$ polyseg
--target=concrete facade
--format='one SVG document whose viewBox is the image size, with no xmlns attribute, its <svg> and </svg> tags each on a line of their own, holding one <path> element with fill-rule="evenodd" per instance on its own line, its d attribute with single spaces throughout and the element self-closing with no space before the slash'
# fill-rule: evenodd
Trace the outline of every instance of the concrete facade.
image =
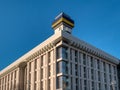
<svg viewBox="0 0 120 90">
<path fill-rule="evenodd" d="M 72 29 L 74 26 L 74 22 L 70 17 L 63 13 L 59 14 L 61 15 L 58 15 L 54 22 L 53 21 L 52 27 L 55 31 L 55 33 L 50 37 L 39 45 L 17 60 L 7 67 L 1 71 L 0 72 L 0 90 L 119 90 L 118 87 L 118 74 L 117 68 L 120 60 L 91 45 L 83 41 L 78 39 L 71 34 L 72 33 Z"/>
</svg>

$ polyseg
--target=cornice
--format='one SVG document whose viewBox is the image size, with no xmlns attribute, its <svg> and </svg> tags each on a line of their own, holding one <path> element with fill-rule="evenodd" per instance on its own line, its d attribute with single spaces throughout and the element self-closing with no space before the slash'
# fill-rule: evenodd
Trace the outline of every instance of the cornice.
<svg viewBox="0 0 120 90">
<path fill-rule="evenodd" d="M 63 32 L 62 36 L 67 39 L 69 39 L 69 44 L 72 46 L 79 48 L 79 49 L 87 52 L 92 54 L 93 55 L 97 56 L 106 60 L 115 64 L 119 64 L 119 59 L 114 57 L 114 56 L 111 55 L 93 46 L 79 39 L 78 39 L 70 34 L 69 34 L 65 32 Z"/>
<path fill-rule="evenodd" d="M 60 39 L 61 41 L 61 33 L 57 33 L 59 34 L 55 34 L 50 37 L 46 40 L 37 46 L 27 53 L 21 57 L 11 64 L 1 71 L 0 72 L 0 77 L 1 77 L 7 73 L 8 73 L 13 70 L 20 67 L 19 66 L 19 65 L 24 62 L 28 62 L 29 60 L 33 59 L 41 54 L 42 54 L 48 50 L 49 50 L 55 46 L 57 42 L 59 42 Z"/>
</svg>

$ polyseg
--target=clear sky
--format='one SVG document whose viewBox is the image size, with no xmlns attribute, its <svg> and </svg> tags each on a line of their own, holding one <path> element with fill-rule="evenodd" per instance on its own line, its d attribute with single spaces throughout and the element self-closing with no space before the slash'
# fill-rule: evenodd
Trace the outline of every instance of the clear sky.
<svg viewBox="0 0 120 90">
<path fill-rule="evenodd" d="M 49 37 L 53 34 L 53 31 L 51 27 L 51 24 L 54 19 L 60 12 L 64 12 L 68 14 L 75 22 L 75 27 L 73 30 L 73 35 L 103 50 L 116 57 L 120 58 L 120 0 L 0 0 L 0 70 L 1 70 L 20 57 Z"/>
</svg>

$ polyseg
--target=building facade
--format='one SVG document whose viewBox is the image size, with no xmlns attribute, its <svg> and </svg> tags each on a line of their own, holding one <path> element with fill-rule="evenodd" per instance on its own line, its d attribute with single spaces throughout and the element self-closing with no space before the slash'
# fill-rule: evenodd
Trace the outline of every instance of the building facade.
<svg viewBox="0 0 120 90">
<path fill-rule="evenodd" d="M 62 13 L 57 16 L 52 24 L 52 28 L 54 29 L 54 34 L 46 40 L 23 56 L 1 71 L 0 72 L 0 90 L 119 90 L 118 78 L 118 70 L 117 70 L 119 63 L 119 59 L 116 58 L 93 46 L 83 41 L 78 39 L 72 35 L 72 29 L 74 26 L 74 22 L 69 16 L 64 13 Z"/>
</svg>

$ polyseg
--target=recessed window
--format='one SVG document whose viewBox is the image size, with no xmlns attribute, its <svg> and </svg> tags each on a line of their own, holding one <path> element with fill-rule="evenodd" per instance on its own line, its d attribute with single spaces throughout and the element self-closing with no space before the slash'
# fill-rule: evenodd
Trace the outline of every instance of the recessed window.
<svg viewBox="0 0 120 90">
<path fill-rule="evenodd" d="M 83 64 L 86 65 L 86 54 L 83 54 Z"/>
<path fill-rule="evenodd" d="M 91 67 L 94 67 L 94 64 L 93 57 L 90 57 Z"/>
<path fill-rule="evenodd" d="M 41 57 L 41 66 L 43 66 L 43 54 Z"/>
<path fill-rule="evenodd" d="M 52 62 L 51 61 L 51 52 L 48 52 L 48 63 Z"/>
<path fill-rule="evenodd" d="M 69 84 L 68 85 L 69 79 L 67 76 L 60 76 L 58 77 L 57 78 L 57 89 L 58 89 L 62 88 L 66 90 L 67 89 Z"/>
<path fill-rule="evenodd" d="M 75 49 L 75 62 L 79 61 L 78 60 L 78 53 Z"/>
<path fill-rule="evenodd" d="M 68 62 L 64 61 L 60 61 L 58 62 L 57 63 L 57 71 L 58 69 L 57 73 L 69 74 L 68 73 Z"/>
<path fill-rule="evenodd" d="M 97 69 L 100 69 L 100 60 L 97 60 Z"/>
<path fill-rule="evenodd" d="M 78 66 L 79 65 L 75 64 L 75 75 L 78 76 Z"/>
<path fill-rule="evenodd" d="M 67 47 L 58 47 L 57 50 L 57 59 L 61 58 L 66 59 L 68 58 Z"/>
</svg>

